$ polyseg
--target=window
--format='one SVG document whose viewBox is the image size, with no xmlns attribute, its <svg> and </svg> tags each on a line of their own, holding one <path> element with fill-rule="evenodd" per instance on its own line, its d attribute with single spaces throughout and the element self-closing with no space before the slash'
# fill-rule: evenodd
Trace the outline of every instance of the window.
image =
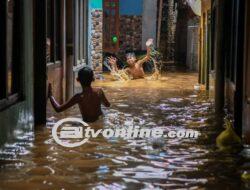
<svg viewBox="0 0 250 190">
<path fill-rule="evenodd" d="M 81 64 L 83 59 L 86 59 L 86 43 L 87 31 L 86 27 L 87 23 L 87 10 L 86 12 L 87 6 L 87 1 L 83 0 L 77 0 L 75 1 L 74 2 L 74 44 L 74 50 L 76 57 L 75 55 L 76 61 L 75 59 L 74 65 Z"/>
<path fill-rule="evenodd" d="M 21 28 L 20 19 L 21 14 L 19 9 L 20 7 L 19 5 L 20 1 L 16 0 L 2 0 L 0 3 L 0 26 L 1 24 L 0 33 L 0 110 L 1 110 L 15 103 L 20 99 L 21 91 L 20 92 L 21 86 L 21 76 L 20 49 L 20 26 Z"/>
<path fill-rule="evenodd" d="M 46 23 L 47 27 L 46 36 L 46 51 L 47 63 L 51 63 L 51 62 L 55 63 L 55 62 L 60 60 L 61 57 L 60 52 L 60 42 L 61 44 L 60 35 L 60 25 L 61 27 L 60 18 L 60 0 L 47 0 L 47 10 Z"/>
</svg>

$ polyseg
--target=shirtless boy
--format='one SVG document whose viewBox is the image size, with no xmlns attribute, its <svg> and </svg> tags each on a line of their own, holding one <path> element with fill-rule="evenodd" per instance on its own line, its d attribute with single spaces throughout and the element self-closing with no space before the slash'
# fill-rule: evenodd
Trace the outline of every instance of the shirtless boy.
<svg viewBox="0 0 250 190">
<path fill-rule="evenodd" d="M 48 95 L 51 103 L 56 112 L 62 112 L 75 105 L 78 104 L 79 107 L 82 115 L 83 120 L 86 122 L 94 122 L 98 119 L 101 114 L 102 116 L 101 104 L 102 104 L 107 107 L 110 107 L 110 104 L 101 88 L 93 88 L 92 89 L 91 84 L 94 80 L 94 75 L 93 71 L 89 68 L 85 67 L 78 72 L 78 76 L 77 81 L 81 84 L 82 88 L 82 92 L 77 94 L 72 97 L 69 101 L 62 105 L 59 105 L 55 99 L 52 94 L 52 89 L 51 84 L 49 84 Z"/>
<path fill-rule="evenodd" d="M 136 60 L 135 54 L 134 53 L 130 53 L 126 55 L 128 66 L 124 71 L 129 75 L 133 78 L 131 79 L 137 79 L 144 78 L 145 72 L 144 74 L 143 65 L 144 63 L 150 60 L 150 48 L 151 47 L 147 46 L 147 56 L 140 60 Z M 117 59 L 113 57 L 109 57 L 108 60 L 110 64 L 112 69 L 114 72 L 118 72 L 117 61 Z"/>
</svg>

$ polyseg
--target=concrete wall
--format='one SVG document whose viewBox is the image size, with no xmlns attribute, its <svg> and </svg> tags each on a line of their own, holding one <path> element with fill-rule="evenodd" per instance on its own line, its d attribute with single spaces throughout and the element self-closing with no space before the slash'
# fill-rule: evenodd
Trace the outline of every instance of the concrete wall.
<svg viewBox="0 0 250 190">
<path fill-rule="evenodd" d="M 157 16 L 157 0 L 143 0 L 143 5 L 142 22 L 142 49 L 144 50 L 146 49 L 146 45 L 145 44 L 148 38 L 153 38 L 155 43 L 156 43 L 156 34 Z"/>
<path fill-rule="evenodd" d="M 20 102 L 1 112 L 0 113 L 0 146 L 4 144 L 8 138 L 8 143 L 14 142 L 19 137 L 25 138 L 26 134 L 33 130 L 33 70 L 33 20 L 32 15 L 33 5 L 32 0 L 26 0 L 22 1 L 23 5 L 22 7 L 23 21 L 23 27 L 20 33 L 22 41 L 21 40 L 22 48 L 19 50 L 22 55 L 22 70 L 23 82 L 22 80 L 23 87 L 24 101 Z"/>
</svg>

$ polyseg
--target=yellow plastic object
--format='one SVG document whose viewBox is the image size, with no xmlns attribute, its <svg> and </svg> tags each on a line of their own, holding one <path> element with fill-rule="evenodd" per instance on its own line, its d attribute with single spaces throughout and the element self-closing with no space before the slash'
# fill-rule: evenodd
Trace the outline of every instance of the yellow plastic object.
<svg viewBox="0 0 250 190">
<path fill-rule="evenodd" d="M 250 173 L 249 173 L 245 171 L 243 174 L 242 172 L 241 179 L 245 181 L 250 181 Z"/>
<path fill-rule="evenodd" d="M 228 120 L 226 120 L 225 123 L 226 129 L 222 132 L 220 134 L 216 139 L 216 144 L 219 149 L 226 149 L 231 148 L 235 146 L 240 146 L 241 144 L 241 138 L 236 134 L 230 121 Z"/>
</svg>

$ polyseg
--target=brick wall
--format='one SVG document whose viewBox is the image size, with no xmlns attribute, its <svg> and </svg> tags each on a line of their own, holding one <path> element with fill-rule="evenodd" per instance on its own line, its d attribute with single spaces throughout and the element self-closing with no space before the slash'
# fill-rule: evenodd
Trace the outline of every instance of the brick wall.
<svg viewBox="0 0 250 190">
<path fill-rule="evenodd" d="M 98 73 L 102 72 L 102 68 L 103 56 L 102 58 L 103 48 L 102 44 L 103 38 L 103 32 L 102 34 L 103 27 L 102 22 L 103 24 L 103 11 L 98 9 L 93 9 L 91 12 L 91 53 L 91 58 L 93 69 Z"/>
<path fill-rule="evenodd" d="M 187 32 L 188 20 L 194 17 L 194 14 L 189 6 L 182 1 L 170 0 L 163 0 L 162 18 L 161 27 L 160 45 L 159 50 L 160 48 L 161 53 L 163 53 L 163 60 L 170 63 L 175 63 L 183 66 L 186 64 L 187 46 Z"/>
<path fill-rule="evenodd" d="M 121 15 L 120 18 L 120 54 L 124 54 L 126 50 L 131 50 L 135 51 L 137 50 L 141 50 L 142 32 L 142 16 L 128 15 Z"/>
<path fill-rule="evenodd" d="M 169 61 L 174 61 L 175 51 L 175 46 L 176 40 L 175 42 L 176 30 L 177 14 L 177 10 L 176 5 L 174 0 L 163 0 L 162 19 L 162 21 L 161 26 L 162 24 L 161 31 L 160 46 L 160 50 L 163 54 L 164 56 L 164 60 Z"/>
</svg>

